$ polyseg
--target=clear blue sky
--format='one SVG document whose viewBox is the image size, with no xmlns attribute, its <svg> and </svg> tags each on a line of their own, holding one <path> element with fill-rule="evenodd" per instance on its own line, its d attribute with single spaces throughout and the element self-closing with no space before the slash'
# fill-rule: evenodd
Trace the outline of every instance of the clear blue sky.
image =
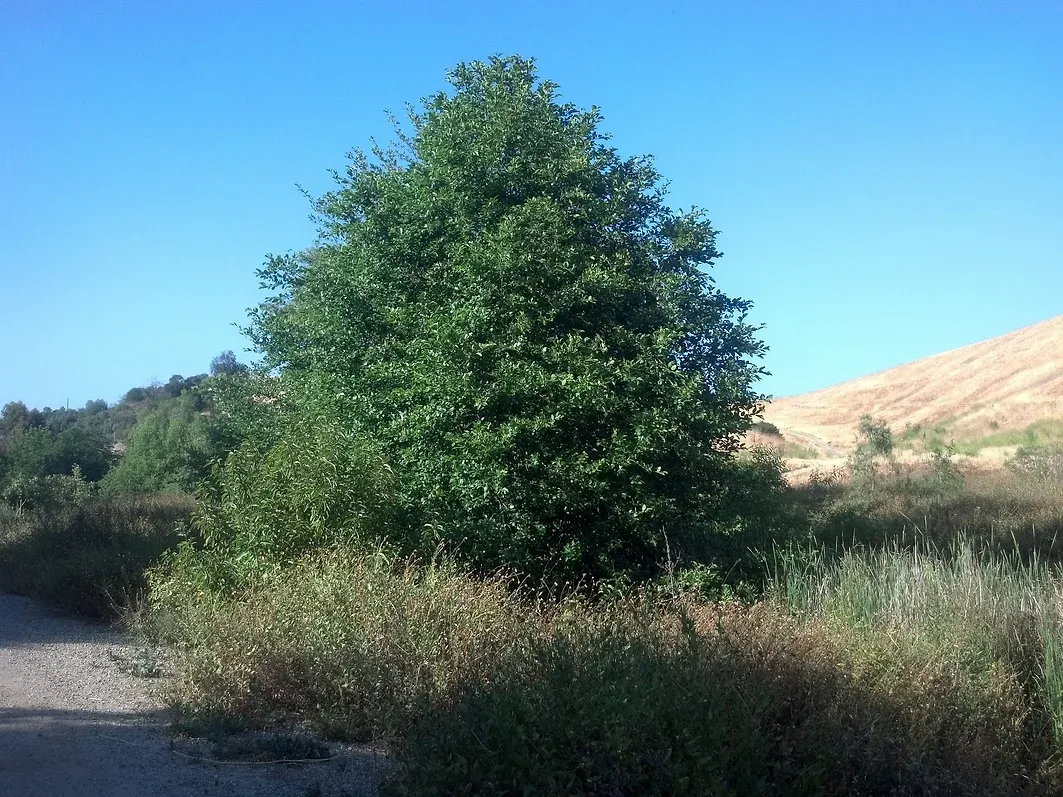
<svg viewBox="0 0 1063 797">
<path fill-rule="evenodd" d="M 130 386 L 204 371 L 215 353 L 246 346 L 235 326 L 258 297 L 255 271 L 266 253 L 302 248 L 313 240 L 307 204 L 295 184 L 320 194 L 347 151 L 389 131 L 383 113 L 442 88 L 447 67 L 494 53 L 532 55 L 569 102 L 600 105 L 615 144 L 625 154 L 652 153 L 671 184 L 672 205 L 705 207 L 722 235 L 718 280 L 725 291 L 751 299 L 770 350 L 764 389 L 779 396 L 803 392 L 1063 314 L 1063 2 L 901 2 L 470 2 L 374 3 L 0 1 L 0 403 L 19 397 L 34 406 L 82 405 L 89 398 L 115 399 Z"/>
</svg>

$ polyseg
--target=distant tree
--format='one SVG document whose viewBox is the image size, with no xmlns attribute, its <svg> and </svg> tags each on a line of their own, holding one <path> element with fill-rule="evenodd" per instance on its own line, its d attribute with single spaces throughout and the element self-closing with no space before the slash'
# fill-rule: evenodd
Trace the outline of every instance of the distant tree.
<svg viewBox="0 0 1063 797">
<path fill-rule="evenodd" d="M 83 410 L 86 415 L 95 415 L 107 411 L 109 408 L 108 402 L 102 399 L 100 399 L 87 401 Z"/>
<path fill-rule="evenodd" d="M 77 426 L 68 427 L 57 433 L 45 426 L 24 429 L 13 435 L 7 447 L 8 473 L 29 478 L 41 478 L 52 475 L 70 475 L 76 465 L 87 481 L 96 481 L 102 478 L 109 468 L 113 459 L 110 443 L 101 435 Z"/>
<path fill-rule="evenodd" d="M 210 373 L 212 376 L 237 374 L 246 372 L 249 367 L 239 362 L 234 354 L 231 350 L 226 350 L 212 360 L 210 366 Z"/>
<path fill-rule="evenodd" d="M 55 434 L 51 430 L 43 427 L 22 428 L 15 432 L 8 440 L 6 448 L 9 470 L 12 475 L 19 475 L 25 478 L 43 477 L 52 473 L 60 458 Z"/>
<path fill-rule="evenodd" d="M 162 392 L 166 395 L 175 398 L 180 395 L 185 388 L 185 378 L 179 374 L 174 374 L 168 381 L 164 387 L 163 385 Z"/>
<path fill-rule="evenodd" d="M 761 420 L 753 423 L 751 427 L 753 431 L 758 432 L 765 435 L 779 437 L 783 436 L 777 425 L 770 422 Z"/>
<path fill-rule="evenodd" d="M 45 416 L 40 410 L 30 409 L 21 401 L 14 401 L 6 404 L 0 412 L 0 442 L 19 430 L 41 426 L 45 423 Z"/>
<path fill-rule="evenodd" d="M 149 389 L 144 387 L 134 387 L 127 391 L 123 399 L 126 403 L 138 403 L 146 400 L 149 396 Z"/>
<path fill-rule="evenodd" d="M 211 461 L 225 454 L 209 419 L 198 409 L 199 400 L 193 393 L 186 393 L 175 399 L 162 401 L 139 417 L 125 441 L 125 451 L 120 461 L 104 480 L 102 487 L 108 492 L 129 493 L 171 491 L 190 491 L 207 472 Z"/>
<path fill-rule="evenodd" d="M 45 419 L 45 425 L 57 434 L 65 429 L 74 425 L 78 422 L 80 415 L 79 410 L 63 409 L 57 409 L 46 412 Z"/>
</svg>

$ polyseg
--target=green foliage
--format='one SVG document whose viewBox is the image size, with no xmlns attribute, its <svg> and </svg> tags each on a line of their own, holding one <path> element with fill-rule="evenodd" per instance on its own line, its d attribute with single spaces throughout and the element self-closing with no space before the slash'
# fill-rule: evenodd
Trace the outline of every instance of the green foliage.
<svg viewBox="0 0 1063 797">
<path fill-rule="evenodd" d="M 452 90 L 428 98 L 395 149 L 353 154 L 335 189 L 315 202 L 322 230 L 315 247 L 299 256 L 271 258 L 260 276 L 276 294 L 253 314 L 250 334 L 265 356 L 267 368 L 281 369 L 286 397 L 305 415 L 335 418 L 337 427 L 365 439 L 394 468 L 402 534 L 412 529 L 423 552 L 445 542 L 483 569 L 506 565 L 562 581 L 627 573 L 638 577 L 654 572 L 665 551 L 665 537 L 676 550 L 697 547 L 712 522 L 735 512 L 723 502 L 734 474 L 733 454 L 761 398 L 751 389 L 762 370 L 751 362 L 765 350 L 744 318 L 750 303 L 723 295 L 707 272 L 717 259 L 716 233 L 700 210 L 677 214 L 666 207 L 661 179 L 647 158 L 622 158 L 606 144 L 598 113 L 559 103 L 556 85 L 538 79 L 532 63 L 516 57 L 459 65 L 450 75 Z"/>
<path fill-rule="evenodd" d="M 238 361 L 235 355 L 230 349 L 220 354 L 211 361 L 210 368 L 210 376 L 242 374 L 248 372 L 248 367 Z"/>
<path fill-rule="evenodd" d="M 351 434 L 323 420 L 316 423 L 289 428 L 280 440 L 264 451 L 250 441 L 231 453 L 223 465 L 217 465 L 199 488 L 195 524 L 202 533 L 208 550 L 231 564 L 229 583 L 242 583 L 257 572 L 260 565 L 288 564 L 309 550 L 341 544 L 361 548 L 387 534 L 391 519 L 393 487 L 390 470 Z"/>
<path fill-rule="evenodd" d="M 146 493 L 176 491 L 191 492 L 198 481 L 209 472 L 210 463 L 224 455 L 225 450 L 214 429 L 201 397 L 195 393 L 186 393 L 177 398 L 160 402 L 140 415 L 125 442 L 125 452 L 117 466 L 104 479 L 100 486 L 106 493 Z"/>
<path fill-rule="evenodd" d="M 175 644 L 177 673 L 173 700 L 186 730 L 216 726 L 266 727 L 298 721 L 330 737 L 386 743 L 399 766 L 389 793 L 400 795 L 489 794 L 938 795 L 1037 794 L 1047 781 L 1053 742 L 1048 727 L 1027 722 L 1031 704 L 1009 671 L 977 681 L 953 657 L 938 650 L 842 631 L 833 633 L 815 619 L 790 619 L 777 606 L 709 606 L 687 600 L 543 603 L 509 589 L 505 580 L 470 577 L 441 558 L 427 565 L 394 560 L 380 552 L 330 551 L 302 558 L 291 569 L 272 571 L 241 595 L 220 595 L 202 590 L 203 557 L 182 556 L 169 571 L 156 571 L 149 629 Z"/>
<path fill-rule="evenodd" d="M 860 420 L 858 430 L 860 440 L 859 445 L 875 456 L 887 457 L 893 454 L 894 445 L 892 433 L 889 427 L 885 422 L 875 420 L 871 415 L 863 415 Z"/>
<path fill-rule="evenodd" d="M 952 447 L 947 447 L 931 453 L 929 460 L 928 474 L 926 481 L 932 495 L 943 500 L 952 498 L 959 495 L 963 490 L 965 482 L 964 476 L 954 461 Z"/>
<path fill-rule="evenodd" d="M 0 414 L 0 443 L 5 443 L 17 432 L 26 429 L 43 426 L 46 419 L 43 413 L 35 409 L 29 409 L 22 401 L 16 401 L 5 404 Z"/>
<path fill-rule="evenodd" d="M 883 461 L 890 464 L 896 472 L 896 464 L 893 457 L 894 443 L 891 430 L 885 422 L 877 421 L 869 415 L 863 415 L 858 426 L 858 444 L 849 457 L 847 464 L 855 487 L 862 491 L 868 501 L 874 501 L 880 480 L 880 468 Z"/>
<path fill-rule="evenodd" d="M 761 420 L 753 423 L 751 427 L 752 431 L 757 432 L 761 434 L 778 437 L 782 437 L 782 433 L 775 424 Z"/>
<path fill-rule="evenodd" d="M 27 479 L 38 479 L 53 475 L 70 474 L 77 466 L 87 481 L 98 481 L 108 470 L 113 459 L 109 442 L 102 435 L 79 426 L 70 426 L 57 433 L 46 426 L 22 428 L 7 439 L 5 455 L 9 474 Z"/>
<path fill-rule="evenodd" d="M 180 531 L 192 508 L 187 498 L 171 496 L 99 501 L 76 499 L 47 505 L 15 515 L 0 515 L 0 589 L 27 595 L 55 607 L 93 617 L 114 618 L 135 605 L 146 593 L 146 570 L 157 563 L 164 552 L 175 547 L 181 538 Z"/>
<path fill-rule="evenodd" d="M 29 509 L 54 509 L 64 506 L 84 506 L 95 496 L 95 485 L 86 481 L 79 466 L 75 465 L 69 475 L 60 474 L 28 477 L 16 474 L 4 482 L 0 494 L 0 498 L 13 508 L 18 515 Z"/>
</svg>

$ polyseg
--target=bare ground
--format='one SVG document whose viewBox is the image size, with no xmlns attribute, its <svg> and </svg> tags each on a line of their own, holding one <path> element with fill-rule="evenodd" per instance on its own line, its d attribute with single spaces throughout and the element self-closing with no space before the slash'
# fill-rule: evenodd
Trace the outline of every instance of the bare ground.
<svg viewBox="0 0 1063 797">
<path fill-rule="evenodd" d="M 159 681 L 133 677 L 118 664 L 131 659 L 135 652 L 127 639 L 105 628 L 49 612 L 23 598 L 0 594 L 0 797 L 183 797 L 189 795 L 302 797 L 376 794 L 387 763 L 369 750 L 335 746 L 328 761 L 300 764 L 204 761 L 195 745 L 176 743 L 167 736 L 163 706 L 157 696 Z"/>
</svg>

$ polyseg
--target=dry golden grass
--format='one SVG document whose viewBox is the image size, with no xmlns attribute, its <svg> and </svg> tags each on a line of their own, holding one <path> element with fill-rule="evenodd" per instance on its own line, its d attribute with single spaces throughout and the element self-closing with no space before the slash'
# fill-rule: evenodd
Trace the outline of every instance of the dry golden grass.
<svg viewBox="0 0 1063 797">
<path fill-rule="evenodd" d="M 227 596 L 201 589 L 194 557 L 179 562 L 155 592 L 154 628 L 179 646 L 179 688 L 173 699 L 184 728 L 203 728 L 220 719 L 255 726 L 300 721 L 330 736 L 384 742 L 400 763 L 392 794 L 594 795 L 635 794 L 791 795 L 932 794 L 964 795 L 1050 793 L 1054 783 L 1051 730 L 1036 723 L 1024 682 L 1003 664 L 982 677 L 924 646 L 903 644 L 770 601 L 749 607 L 646 595 L 598 605 L 579 600 L 548 604 L 511 591 L 502 580 L 478 580 L 445 563 L 422 565 L 371 554 L 324 553 L 304 559 L 296 569 L 267 576 L 251 591 Z"/>
<path fill-rule="evenodd" d="M 1011 333 L 817 391 L 773 400 L 765 410 L 765 419 L 779 427 L 784 434 L 799 433 L 814 438 L 825 445 L 847 450 L 854 446 L 854 432 L 861 416 L 869 414 L 888 423 L 897 435 L 903 432 L 907 424 L 930 428 L 945 423 L 957 439 L 981 438 L 995 431 L 1022 429 L 1040 420 L 1063 418 L 1063 315 Z"/>
</svg>

